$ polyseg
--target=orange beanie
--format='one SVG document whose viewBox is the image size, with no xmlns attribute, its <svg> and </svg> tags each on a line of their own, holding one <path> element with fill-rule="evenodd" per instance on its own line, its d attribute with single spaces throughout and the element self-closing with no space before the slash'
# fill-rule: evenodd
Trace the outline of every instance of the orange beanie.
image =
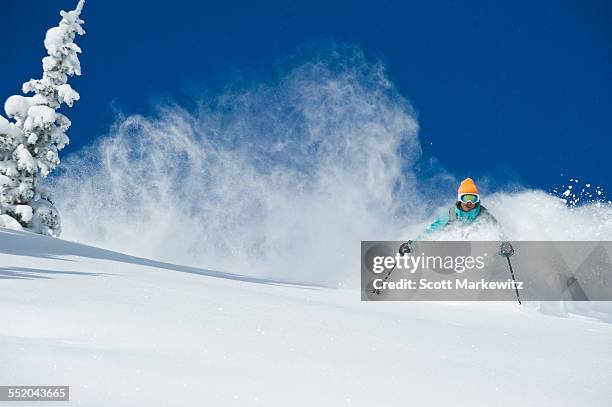
<svg viewBox="0 0 612 407">
<path fill-rule="evenodd" d="M 470 178 L 466 178 L 466 179 L 462 181 L 460 185 L 458 190 L 458 194 L 464 194 L 469 193 L 474 194 L 478 194 L 478 191 L 475 185 L 473 180 Z"/>
</svg>

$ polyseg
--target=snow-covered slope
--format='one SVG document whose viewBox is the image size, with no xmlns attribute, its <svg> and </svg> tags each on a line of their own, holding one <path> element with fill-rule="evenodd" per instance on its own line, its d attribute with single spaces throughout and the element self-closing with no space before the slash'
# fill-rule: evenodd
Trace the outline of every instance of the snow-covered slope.
<svg viewBox="0 0 612 407">
<path fill-rule="evenodd" d="M 0 229 L 0 316 L 0 385 L 71 385 L 71 402 L 56 405 L 112 406 L 339 405 L 385 405 L 610 406 L 612 398 L 612 325 L 596 321 L 547 316 L 513 303 L 362 303 L 358 292 L 262 280 L 157 262 L 37 235 Z"/>
</svg>

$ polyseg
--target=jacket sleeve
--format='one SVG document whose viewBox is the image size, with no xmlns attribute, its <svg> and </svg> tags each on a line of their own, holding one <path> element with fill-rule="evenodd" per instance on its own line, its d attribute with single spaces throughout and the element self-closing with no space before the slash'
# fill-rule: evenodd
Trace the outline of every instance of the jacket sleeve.
<svg viewBox="0 0 612 407">
<path fill-rule="evenodd" d="M 430 234 L 444 229 L 449 222 L 450 218 L 449 210 L 447 209 L 437 217 L 432 224 L 427 227 L 421 236 L 426 236 Z"/>
</svg>

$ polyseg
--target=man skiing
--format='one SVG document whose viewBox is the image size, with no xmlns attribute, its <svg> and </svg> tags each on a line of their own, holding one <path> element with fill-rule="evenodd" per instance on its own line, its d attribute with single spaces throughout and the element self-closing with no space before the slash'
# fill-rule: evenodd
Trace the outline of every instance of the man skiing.
<svg viewBox="0 0 612 407">
<path fill-rule="evenodd" d="M 475 222 L 490 222 L 497 225 L 497 221 L 480 202 L 480 198 L 474 181 L 470 178 L 466 178 L 461 183 L 457 192 L 457 200 L 455 204 L 435 219 L 433 223 L 427 227 L 424 233 L 417 238 L 417 242 L 409 241 L 404 243 L 399 247 L 398 252 L 401 256 L 405 256 L 415 251 L 415 245 L 425 235 L 442 230 L 446 227 L 451 224 L 469 225 Z M 508 265 L 512 281 L 516 282 L 514 273 L 510 259 L 515 253 L 514 249 L 511 243 L 506 240 L 503 231 L 500 231 L 501 246 L 498 254 L 506 258 Z M 384 283 L 390 278 L 395 266 L 384 277 Z M 518 290 L 515 285 L 515 290 L 518 303 L 522 304 Z M 374 289 L 372 292 L 380 296 L 381 290 Z"/>
<path fill-rule="evenodd" d="M 447 226 L 451 224 L 457 224 L 466 225 L 471 224 L 476 221 L 488 221 L 493 223 L 497 223 L 496 219 L 489 213 L 485 207 L 481 205 L 478 191 L 474 182 L 471 178 L 467 178 L 461 182 L 458 191 L 457 200 L 455 204 L 435 219 L 435 221 L 425 230 L 425 234 L 441 231 Z"/>
<path fill-rule="evenodd" d="M 486 208 L 481 205 L 477 188 L 473 180 L 468 177 L 461 182 L 457 192 L 457 200 L 455 204 L 435 219 L 435 221 L 425 230 L 424 235 L 426 235 L 443 230 L 447 226 L 453 224 L 467 225 L 482 221 L 489 222 L 497 225 L 498 223 L 494 216 L 490 214 Z M 514 248 L 510 242 L 507 241 L 502 230 L 499 237 L 502 241 L 498 254 L 506 258 L 511 276 L 512 280 L 516 281 L 510 258 L 515 254 Z M 412 241 L 400 245 L 399 254 L 409 253 L 413 250 Z M 518 290 L 515 286 L 516 297 L 520 305 L 521 301 Z"/>
</svg>

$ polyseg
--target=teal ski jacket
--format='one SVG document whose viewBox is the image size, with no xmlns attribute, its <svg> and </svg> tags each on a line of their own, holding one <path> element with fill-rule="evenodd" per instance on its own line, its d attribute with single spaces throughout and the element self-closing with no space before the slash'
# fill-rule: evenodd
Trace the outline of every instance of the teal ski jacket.
<svg viewBox="0 0 612 407">
<path fill-rule="evenodd" d="M 487 220 L 497 224 L 496 219 L 488 212 L 486 208 L 479 203 L 470 211 L 466 212 L 460 209 L 458 202 L 456 205 L 446 210 L 436 218 L 432 224 L 427 227 L 424 233 L 425 235 L 442 230 L 450 224 L 455 222 L 466 225 L 474 222 L 477 220 Z"/>
</svg>

